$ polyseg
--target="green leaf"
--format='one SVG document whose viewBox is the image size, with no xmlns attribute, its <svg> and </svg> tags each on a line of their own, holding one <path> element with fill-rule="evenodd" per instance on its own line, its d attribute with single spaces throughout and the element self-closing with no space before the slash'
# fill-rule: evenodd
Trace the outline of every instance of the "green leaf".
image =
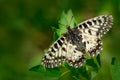
<svg viewBox="0 0 120 80">
<path fill-rule="evenodd" d="M 60 76 L 61 75 L 61 71 L 60 71 L 59 67 L 55 68 L 46 68 L 46 75 L 51 76 Z"/>
<path fill-rule="evenodd" d="M 45 68 L 41 65 L 36 65 L 38 66 L 35 66 L 29 69 L 30 71 L 41 72 L 45 72 Z"/>
<path fill-rule="evenodd" d="M 69 10 L 66 15 L 65 12 L 63 12 L 59 21 L 57 22 L 59 23 L 58 28 L 56 31 L 56 32 L 58 35 L 59 36 L 66 32 L 67 32 L 67 28 L 69 25 L 72 29 L 73 28 L 76 26 L 76 21 L 71 10 Z"/>
<path fill-rule="evenodd" d="M 95 59 L 93 58 L 91 59 L 87 59 L 86 64 L 87 64 L 86 68 L 87 66 L 87 72 L 89 73 L 89 77 L 91 77 L 88 79 L 93 80 L 94 79 L 98 72 L 99 68 L 97 64 Z"/>
<path fill-rule="evenodd" d="M 59 76 L 58 80 L 69 80 L 70 75 L 70 71 L 68 70 L 64 72 L 60 75 L 62 76 Z"/>
<path fill-rule="evenodd" d="M 66 27 L 68 23 L 65 12 L 63 12 L 59 21 L 57 22 L 59 23 L 58 28 L 56 32 L 58 35 L 59 36 L 60 36 L 67 31 Z"/>
<path fill-rule="evenodd" d="M 101 68 L 101 65 L 100 54 L 96 57 L 96 59 L 98 64 Z"/>
<path fill-rule="evenodd" d="M 56 76 L 54 77 L 59 76 L 61 75 L 61 72 L 59 68 L 45 68 L 41 65 L 36 65 L 38 66 L 35 66 L 28 70 L 32 71 L 39 72 L 46 75 L 47 76 L 54 76 L 52 77 Z"/>
<path fill-rule="evenodd" d="M 79 71 L 80 75 L 80 79 L 83 80 L 90 80 L 90 74 L 86 66 L 83 66 L 79 69 L 80 73 Z"/>
<path fill-rule="evenodd" d="M 57 30 L 55 27 L 52 27 L 53 33 L 54 31 L 53 38 L 55 42 L 59 37 L 57 33 L 56 34 Z"/>
<path fill-rule="evenodd" d="M 67 13 L 66 18 L 67 16 L 68 26 L 71 26 L 69 27 L 74 28 L 75 27 L 77 22 L 76 21 L 73 15 L 72 10 L 69 10 Z"/>
<path fill-rule="evenodd" d="M 97 65 L 94 61 L 94 59 L 87 59 L 86 63 L 87 65 L 92 67 L 94 69 L 98 69 Z"/>
<path fill-rule="evenodd" d="M 54 40 L 55 42 L 59 37 L 57 33 L 55 31 L 54 34 L 54 38 L 53 36 Z"/>
<path fill-rule="evenodd" d="M 77 74 L 76 76 L 75 73 L 74 73 L 69 70 L 65 71 L 58 79 L 59 80 L 79 80 L 80 79 Z"/>
<path fill-rule="evenodd" d="M 90 77 L 86 69 L 86 66 L 84 64 L 83 66 L 79 68 L 75 68 L 68 65 L 68 64 L 64 65 L 68 68 L 68 71 L 69 69 L 71 73 L 72 73 L 70 77 L 72 76 L 74 79 L 72 80 L 77 80 L 77 79 L 86 80 L 90 79 Z M 73 75 L 73 73 L 74 73 L 74 74 Z M 76 79 L 75 79 L 75 78 L 76 78 Z"/>
</svg>

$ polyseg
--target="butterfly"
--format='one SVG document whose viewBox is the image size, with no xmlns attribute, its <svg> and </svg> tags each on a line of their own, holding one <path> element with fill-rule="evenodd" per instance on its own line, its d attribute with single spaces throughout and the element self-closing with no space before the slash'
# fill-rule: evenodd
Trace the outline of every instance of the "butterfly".
<svg viewBox="0 0 120 80">
<path fill-rule="evenodd" d="M 102 45 L 103 47 L 101 39 L 103 35 L 107 33 L 110 29 L 113 23 L 113 19 L 112 15 L 100 15 L 102 16 L 95 17 L 82 22 L 77 25 L 73 28 L 71 30 L 70 26 L 67 26 L 67 32 L 62 35 L 55 41 L 44 55 L 42 58 L 42 64 L 47 68 L 52 68 L 57 67 L 66 62 L 71 66 L 75 68 L 77 68 L 81 67 L 86 60 L 86 58 L 85 54 L 89 54 L 91 57 L 96 56 L 101 52 L 103 48 L 102 49 Z"/>
</svg>

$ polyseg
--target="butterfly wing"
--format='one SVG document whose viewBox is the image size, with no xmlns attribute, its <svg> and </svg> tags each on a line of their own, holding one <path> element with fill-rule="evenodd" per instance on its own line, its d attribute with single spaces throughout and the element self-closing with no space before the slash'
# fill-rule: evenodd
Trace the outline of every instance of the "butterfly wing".
<svg viewBox="0 0 120 80">
<path fill-rule="evenodd" d="M 73 29 L 77 32 L 78 32 L 78 35 L 81 36 L 82 36 L 82 43 L 84 43 L 86 48 L 86 52 L 89 52 L 91 56 L 94 56 L 98 54 L 102 51 L 102 46 L 101 37 L 108 32 L 112 25 L 113 19 L 111 15 L 101 15 L 103 16 L 94 17 L 96 18 L 89 19 L 77 25 L 78 26 Z"/>
<path fill-rule="evenodd" d="M 43 56 L 43 58 L 42 58 L 42 63 L 45 67 L 47 67 L 47 68 L 54 68 L 54 67 L 57 67 L 60 66 L 65 61 L 68 62 L 69 65 L 75 67 L 75 68 L 78 68 L 78 67 L 82 66 L 82 63 L 84 63 L 86 59 L 82 51 L 78 48 L 78 46 L 72 43 L 70 39 L 68 39 L 68 35 L 71 36 L 70 34 L 67 33 L 65 34 L 57 40 L 49 49 L 48 52 Z M 67 36 L 66 34 L 68 34 Z"/>
<path fill-rule="evenodd" d="M 85 20 L 87 21 L 82 22 L 79 24 L 78 24 L 76 28 L 77 28 L 82 32 L 86 34 L 87 34 L 99 37 L 100 38 L 109 31 L 113 23 L 113 17 L 110 15 L 102 15 L 91 19 Z"/>
<path fill-rule="evenodd" d="M 67 46 L 67 41 L 65 35 L 61 36 L 58 40 L 54 42 L 52 46 L 48 49 L 47 54 L 46 52 L 42 59 L 42 63 L 45 67 L 50 68 L 58 67 L 59 66 L 66 60 L 66 56 L 65 56 L 67 52 L 66 48 Z"/>
<path fill-rule="evenodd" d="M 85 52 L 83 52 L 79 49 L 77 45 L 73 44 L 70 42 L 68 42 L 67 49 L 68 50 L 66 58 L 69 65 L 73 67 L 78 68 L 82 66 L 82 65 L 86 60 L 84 53 Z"/>
</svg>

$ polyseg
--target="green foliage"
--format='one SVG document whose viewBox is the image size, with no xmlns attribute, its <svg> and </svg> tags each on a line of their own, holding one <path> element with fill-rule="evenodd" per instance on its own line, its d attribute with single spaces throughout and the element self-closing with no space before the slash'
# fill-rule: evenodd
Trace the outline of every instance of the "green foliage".
<svg viewBox="0 0 120 80">
<path fill-rule="evenodd" d="M 38 66 L 35 66 L 28 70 L 32 71 L 39 72 L 42 74 L 46 74 L 44 75 L 49 76 L 51 77 L 54 76 L 58 76 L 62 73 L 61 72 L 59 68 L 45 68 L 41 65 L 36 65 Z"/>
<path fill-rule="evenodd" d="M 69 10 L 66 15 L 64 11 L 63 12 L 59 21 L 58 22 L 58 28 L 53 27 L 54 35 L 54 40 L 55 40 L 64 33 L 67 32 L 67 28 L 69 25 L 72 29 L 76 24 L 76 21 L 74 17 L 73 18 L 73 14 L 71 10 Z"/>
<path fill-rule="evenodd" d="M 30 71 L 34 71 L 39 72 L 46 75 L 46 76 L 55 77 L 57 76 L 58 78 L 58 80 L 93 80 L 95 76 L 96 76 L 99 69 L 101 65 L 100 59 L 100 55 L 96 56 L 98 57 L 90 58 L 90 55 L 88 58 L 85 65 L 85 62 L 81 68 L 77 68 L 71 67 L 66 63 L 65 63 L 61 66 L 60 67 L 51 69 L 45 68 L 41 65 L 37 65 L 37 66 L 31 68 Z M 71 10 L 70 9 L 66 15 L 65 12 L 63 12 L 59 21 L 58 27 L 57 29 L 53 27 L 54 33 L 54 40 L 55 40 L 64 33 L 67 32 L 67 28 L 66 30 L 67 26 L 71 25 L 69 26 L 72 28 L 76 25 L 76 21 L 75 18 L 74 18 Z"/>
</svg>

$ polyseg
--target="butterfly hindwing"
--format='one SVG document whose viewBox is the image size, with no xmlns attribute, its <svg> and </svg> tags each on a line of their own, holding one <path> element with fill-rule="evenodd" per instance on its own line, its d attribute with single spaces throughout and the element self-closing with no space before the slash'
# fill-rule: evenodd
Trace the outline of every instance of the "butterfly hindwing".
<svg viewBox="0 0 120 80">
<path fill-rule="evenodd" d="M 66 58 L 69 65 L 76 68 L 83 66 L 82 65 L 86 60 L 86 59 L 83 52 L 81 51 L 80 50 L 77 46 L 69 42 L 68 41 L 67 48 L 68 50 Z"/>
</svg>

